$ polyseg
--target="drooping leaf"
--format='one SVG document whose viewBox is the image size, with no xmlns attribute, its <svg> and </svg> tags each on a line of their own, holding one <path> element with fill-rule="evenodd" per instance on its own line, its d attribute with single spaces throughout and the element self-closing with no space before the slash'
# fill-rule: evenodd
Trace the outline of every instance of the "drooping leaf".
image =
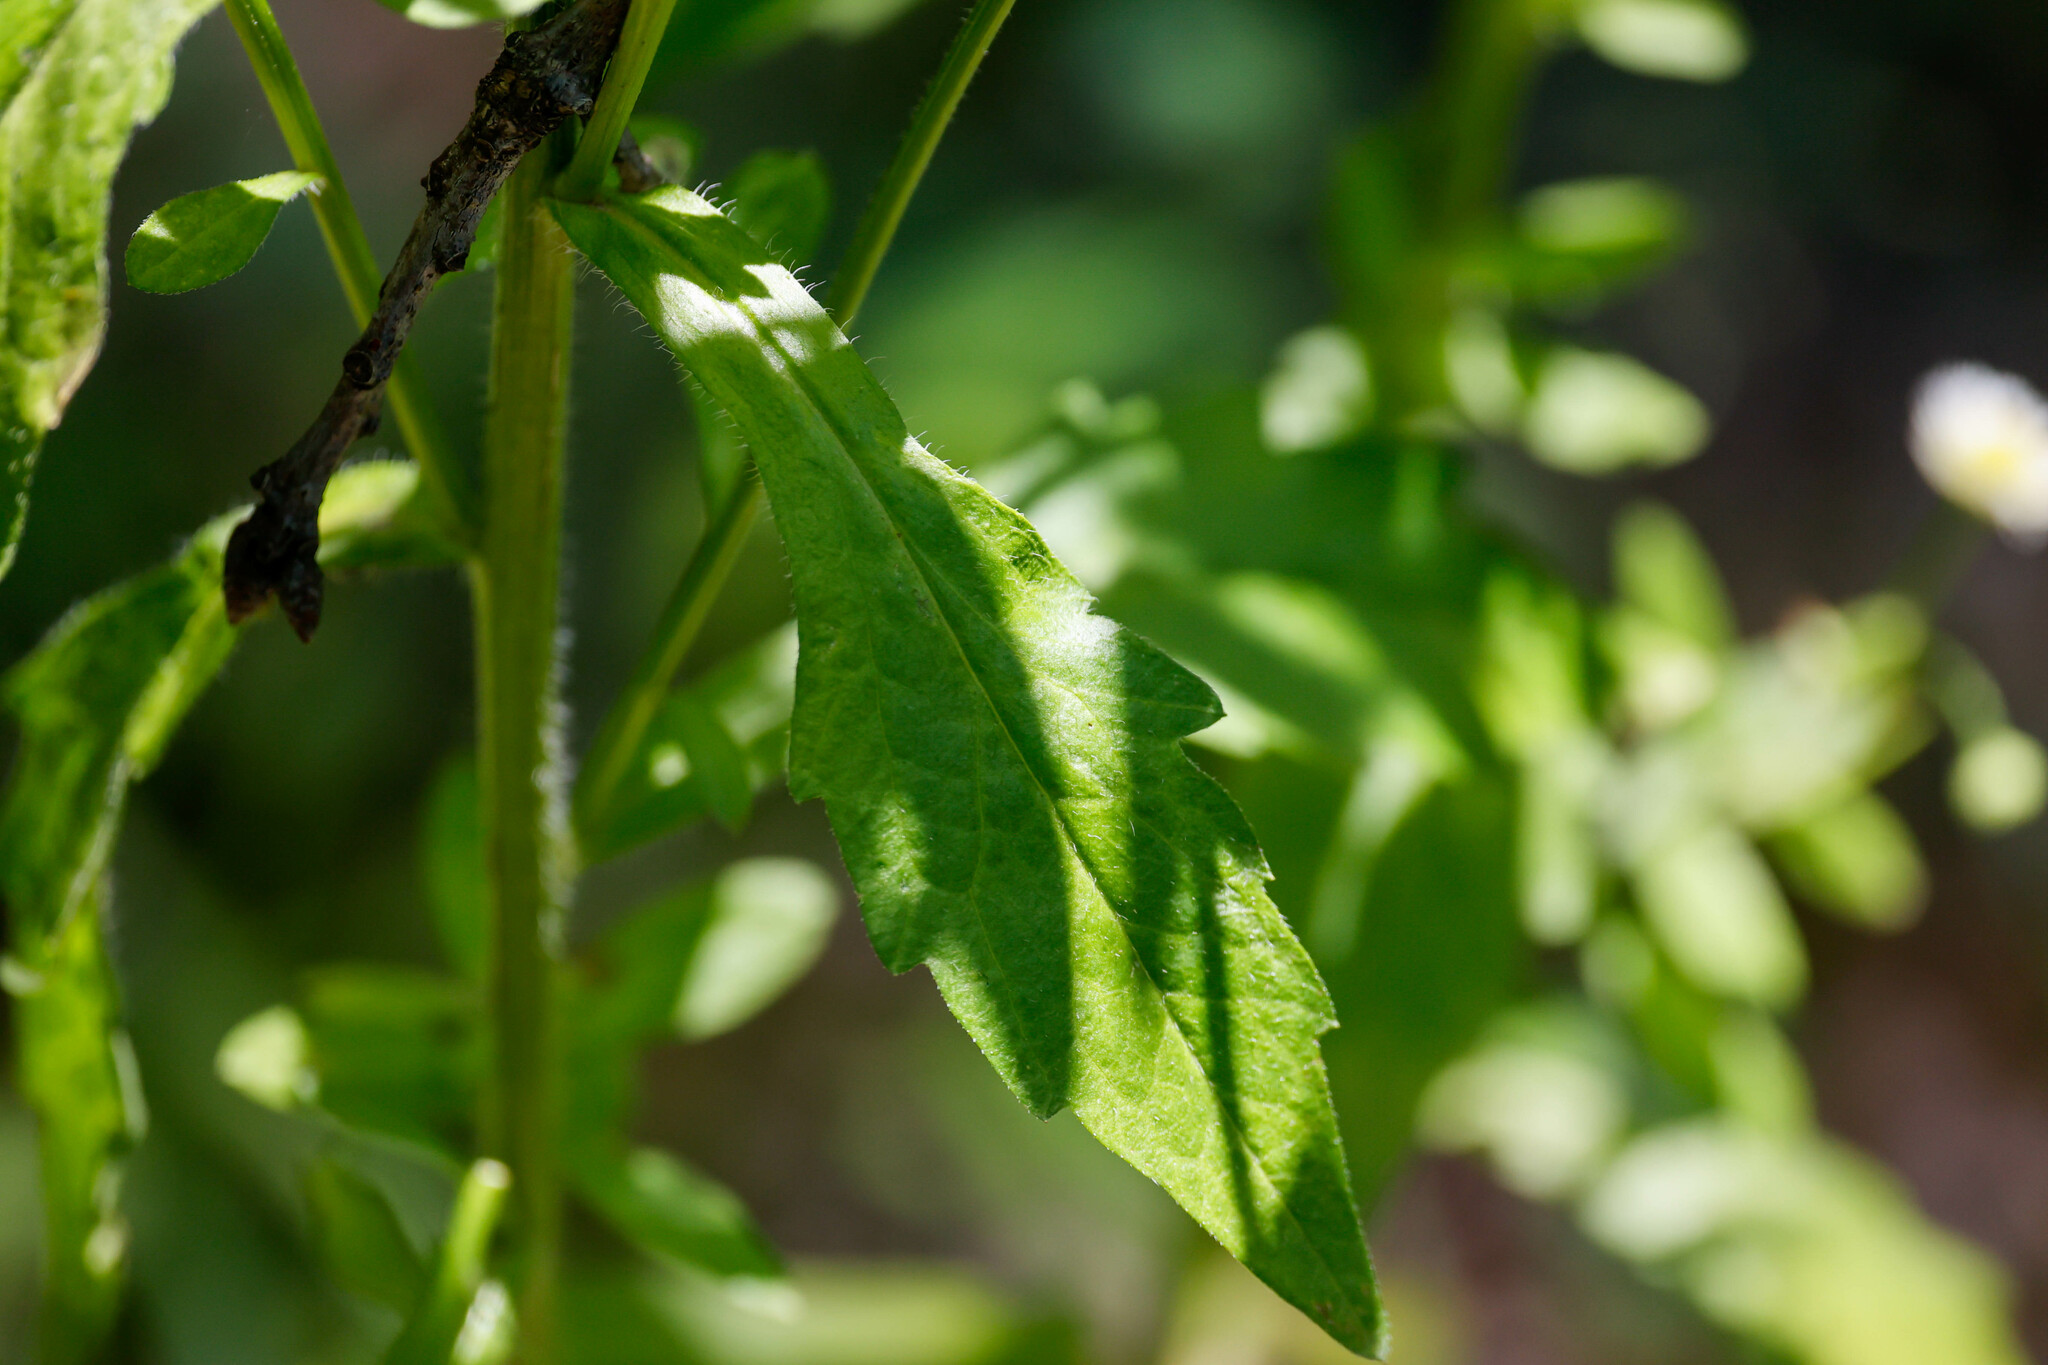
<svg viewBox="0 0 2048 1365">
<path fill-rule="evenodd" d="M 771 150 L 756 153 L 737 170 L 727 188 L 733 200 L 731 216 L 762 246 L 783 262 L 801 264 L 813 258 L 831 217 L 831 191 L 820 159 L 814 151 L 790 152 Z"/>
<path fill-rule="evenodd" d="M 760 1232 L 742 1202 L 726 1187 L 667 1153 L 651 1148 L 638 1148 L 621 1156 L 587 1151 L 571 1154 L 568 1172 L 579 1195 L 625 1238 L 647 1251 L 713 1275 L 724 1277 L 779 1278 L 784 1271 L 779 1257 Z"/>
<path fill-rule="evenodd" d="M 133 129 L 155 117 L 169 95 L 172 51 L 191 24 L 212 7 L 215 0 L 12 0 L 0 17 L 0 238 L 0 578 L 10 567 L 24 524 L 33 462 L 45 433 L 57 424 L 97 356 L 105 324 L 106 272 L 104 250 L 112 181 Z"/>
<path fill-rule="evenodd" d="M 181 195 L 149 215 L 131 237 L 125 255 L 126 274 L 131 285 L 149 292 L 164 294 L 183 292 L 219 282 L 243 269 L 262 246 L 284 204 L 318 183 L 318 175 L 293 169 Z"/>
<path fill-rule="evenodd" d="M 802 644 L 791 743 L 792 792 L 825 797 L 876 948 L 892 970 L 928 963 L 950 1006 L 1021 1100 L 1043 1115 L 1070 1104 L 1096 1137 L 1160 1183 L 1233 1253 L 1354 1351 L 1381 1350 L 1384 1329 L 1316 1041 L 1333 1021 L 1322 983 L 1265 892 L 1266 865 L 1241 814 L 1177 743 L 1218 717 L 1213 693 L 1165 656 L 1089 611 L 1089 598 L 1021 517 L 923 451 L 853 349 L 796 281 L 699 196 L 666 188 L 597 205 L 555 205 L 571 240 L 625 292 L 729 415 L 753 448 L 790 555 Z"/>
</svg>

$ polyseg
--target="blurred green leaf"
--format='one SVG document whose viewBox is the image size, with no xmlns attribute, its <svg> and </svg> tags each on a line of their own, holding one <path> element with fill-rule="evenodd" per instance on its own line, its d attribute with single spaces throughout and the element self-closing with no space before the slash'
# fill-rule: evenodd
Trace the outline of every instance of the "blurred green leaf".
<svg viewBox="0 0 2048 1365">
<path fill-rule="evenodd" d="M 133 129 L 153 119 L 169 96 L 173 51 L 188 28 L 212 7 L 215 0 L 12 0 L 0 15 L 8 35 L 0 43 L 0 578 L 10 569 L 24 524 L 34 460 L 45 432 L 55 426 L 98 355 L 104 329 L 107 282 L 104 252 L 111 185 Z"/>
<path fill-rule="evenodd" d="M 1958 752 L 1950 775 L 1949 794 L 1952 806 L 1962 820 L 1982 832 L 1997 833 L 2016 828 L 2037 816 L 2048 793 L 2048 756 L 2035 738 L 2009 726 L 1997 726 L 1967 739 Z"/>
<path fill-rule="evenodd" d="M 473 992 L 469 985 L 416 969 L 366 964 L 336 964 L 313 969 L 304 976 L 297 1012 L 307 1039 L 307 1065 L 316 1081 L 316 1104 L 343 1122 L 452 1153 L 465 1150 L 483 1060 Z"/>
<path fill-rule="evenodd" d="M 1576 0 L 1574 15 L 1579 34 L 1591 48 L 1616 66 L 1648 76 L 1708 82 L 1725 80 L 1739 72 L 1748 60 L 1748 38 L 1739 14 L 1719 0 Z"/>
<path fill-rule="evenodd" d="M 1667 258 L 1677 247 L 1688 224 L 1684 202 L 1658 182 L 1634 177 L 1598 177 L 1549 184 L 1530 192 L 1518 207 L 1506 262 L 1510 288 L 1518 303 L 1562 302 L 1579 305 L 1635 278 Z"/>
<path fill-rule="evenodd" d="M 417 1307 L 426 1284 L 426 1270 L 387 1199 L 374 1185 L 332 1158 L 322 1158 L 308 1168 L 304 1188 L 314 1246 L 329 1274 L 349 1291 L 407 1315 Z"/>
<path fill-rule="evenodd" d="M 585 859 L 597 863 L 710 815 L 736 831 L 748 818 L 754 793 L 782 774 L 785 766 L 789 717 L 793 699 L 796 641 L 793 629 L 773 632 L 727 658 L 700 679 L 672 693 L 650 726 L 606 810 L 584 814 L 577 833 Z"/>
<path fill-rule="evenodd" d="M 1691 529 L 1677 513 L 1659 504 L 1638 502 L 1627 509 L 1617 521 L 1614 534 L 1614 581 L 1619 598 L 1709 650 L 1722 651 L 1732 645 L 1736 637 L 1734 618 L 1717 568 Z"/>
<path fill-rule="evenodd" d="M 436 29 L 462 28 L 481 23 L 498 22 L 517 18 L 538 8 L 546 0 L 378 0 L 386 7 L 425 27 Z"/>
<path fill-rule="evenodd" d="M 122 1159 L 141 1136 L 146 1118 L 133 1057 L 119 1025 L 119 1007 L 101 936 L 98 896 L 90 893 L 69 918 L 37 941 L 16 932 L 16 959 L 7 964 L 19 1063 L 15 1078 L 23 1098 L 37 1115 L 43 1219 L 44 1301 L 40 1324 L 42 1358 L 56 1363 L 98 1359 L 118 1307 L 128 1255 L 129 1227 L 119 1205 Z"/>
<path fill-rule="evenodd" d="M 1795 890 L 1815 904 L 1871 929 L 1896 930 L 1910 923 L 1922 908 L 1927 894 L 1927 874 L 1910 830 L 1890 804 L 1877 794 L 1866 790 L 1777 833 L 1770 846 Z"/>
<path fill-rule="evenodd" d="M 919 0 L 726 0 L 714 5 L 679 5 L 664 35 L 651 78 L 658 83 L 694 68 L 742 57 L 756 58 L 813 33 L 849 42 L 884 26 Z"/>
<path fill-rule="evenodd" d="M 1891 1175 L 1843 1145 L 1821 1138 L 1780 1139 L 1724 1119 L 1661 1126 L 1637 1137 L 1609 1166 L 1582 1206 L 1581 1221 L 1597 1243 L 1679 1285 L 1710 1319 L 1801 1365 L 1917 1365 L 1934 1358 L 1959 1365 L 2019 1365 L 2027 1357 L 2008 1325 L 2010 1291 L 2005 1273 L 1992 1258 L 1928 1221 Z"/>
<path fill-rule="evenodd" d="M 1543 360 L 1523 423 L 1523 435 L 1532 455 L 1543 463 L 1570 473 L 1590 476 L 1609 474 L 1636 464 L 1656 468 L 1682 463 L 1700 452 L 1711 433 L 1707 411 L 1689 391 L 1628 356 L 1557 347 Z"/>
<path fill-rule="evenodd" d="M 1378 1350 L 1384 1329 L 1315 1040 L 1333 1021 L 1321 982 L 1264 891 L 1267 869 L 1240 814 L 1174 741 L 1216 719 L 1214 695 L 1177 665 L 1088 611 L 1088 597 L 1020 517 L 923 451 L 854 351 L 800 286 L 699 197 L 667 187 L 632 200 L 554 207 L 570 237 L 628 295 L 739 426 L 755 453 L 790 554 L 802 641 L 791 763 L 793 793 L 826 798 L 879 953 L 895 971 L 928 962 L 952 1008 L 1020 1098 L 1040 1114 L 1070 1105 L 1097 1137 L 1161 1183 L 1240 1259 L 1354 1350 Z"/>
<path fill-rule="evenodd" d="M 1470 1045 L 1487 1021 L 1518 990 L 1526 964 L 1526 948 L 1519 933 L 1512 859 L 1513 804 L 1498 778 L 1476 777 L 1433 789 L 1391 834 L 1371 865 L 1348 954 L 1320 958 L 1344 1025 L 1326 1046 L 1344 1117 L 1346 1141 L 1368 1202 L 1384 1191 L 1408 1148 L 1423 1087 L 1445 1062 Z"/>
<path fill-rule="evenodd" d="M 178 293 L 216 283 L 242 270 L 257 253 L 285 203 L 319 184 L 319 175 L 294 169 L 181 195 L 149 215 L 131 237 L 125 255 L 126 276 L 133 287 L 160 294 Z"/>
<path fill-rule="evenodd" d="M 1334 445 L 1358 433 L 1371 412 L 1371 380 L 1364 349 L 1348 330 L 1327 324 L 1298 333 L 1281 347 L 1274 366 L 1261 388 L 1261 430 L 1269 450 L 1285 454 Z"/>
<path fill-rule="evenodd" d="M 636 112 L 629 122 L 629 128 L 643 153 L 670 184 L 690 185 L 695 170 L 702 159 L 704 139 L 700 130 L 680 119 L 652 113 Z"/>
<path fill-rule="evenodd" d="M 770 150 L 755 153 L 734 174 L 726 188 L 732 199 L 730 216 L 776 259 L 797 266 L 813 259 L 831 218 L 832 194 L 819 156 L 813 151 L 790 152 Z"/>
<path fill-rule="evenodd" d="M 812 863 L 789 858 L 755 858 L 730 863 L 711 882 L 684 887 L 622 917 L 597 944 L 597 957 L 605 973 L 586 1007 L 587 1026 L 595 1035 L 625 1041 L 672 1030 L 686 1040 L 697 1041 L 736 1027 L 778 997 L 814 963 L 827 942 L 839 898 L 831 882 Z"/>
<path fill-rule="evenodd" d="M 1804 989 L 1807 971 L 1805 951 L 1792 915 L 1768 867 L 1746 839 L 1729 826 L 1710 823 L 1680 836 L 1648 857 L 1633 875 L 1634 888 L 1648 924 L 1679 969 L 1703 990 L 1780 1009 L 1791 1004 Z"/>
<path fill-rule="evenodd" d="M 428 794 L 421 836 L 421 858 L 429 908 L 436 933 L 452 967 L 469 982 L 484 980 L 489 934 L 488 880 L 474 756 L 465 754 L 443 766 Z"/>
<path fill-rule="evenodd" d="M 569 1173 L 579 1195 L 625 1238 L 646 1251 L 715 1276 L 778 1279 L 784 1274 L 780 1258 L 759 1231 L 743 1203 L 722 1185 L 662 1150 L 638 1147 L 622 1156 L 586 1151 L 571 1153 Z"/>
</svg>

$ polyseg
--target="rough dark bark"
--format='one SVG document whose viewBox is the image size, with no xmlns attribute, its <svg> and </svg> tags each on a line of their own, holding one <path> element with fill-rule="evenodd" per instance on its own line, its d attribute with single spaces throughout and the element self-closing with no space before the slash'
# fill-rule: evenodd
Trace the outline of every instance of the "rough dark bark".
<svg viewBox="0 0 2048 1365">
<path fill-rule="evenodd" d="M 376 431 L 385 384 L 424 297 L 442 275 L 463 269 L 485 207 L 520 160 L 569 118 L 589 115 L 625 16 L 628 0 L 576 0 L 540 26 L 510 35 L 496 63 L 479 84 L 474 111 L 455 141 L 436 158 L 423 181 L 428 196 L 361 336 L 342 359 L 342 376 L 312 425 L 286 455 L 251 476 L 259 504 L 232 534 L 227 547 L 223 587 L 229 619 L 240 622 L 274 595 L 302 641 L 311 639 L 321 613 L 323 578 L 317 563 L 319 507 L 329 480 L 353 441 Z"/>
</svg>

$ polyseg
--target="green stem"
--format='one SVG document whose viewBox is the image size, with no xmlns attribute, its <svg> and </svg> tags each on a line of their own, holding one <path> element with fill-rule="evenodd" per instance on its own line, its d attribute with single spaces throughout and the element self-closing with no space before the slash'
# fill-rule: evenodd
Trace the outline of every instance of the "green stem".
<svg viewBox="0 0 2048 1365">
<path fill-rule="evenodd" d="M 967 87 L 1013 5 L 1013 0 L 978 0 L 913 117 L 913 121 L 884 176 L 867 205 L 833 281 L 827 305 L 843 329 L 852 323 L 893 240 L 905 211 Z"/>
<path fill-rule="evenodd" d="M 764 505 L 764 495 L 748 461 L 724 506 L 715 510 L 621 698 L 606 717 L 586 759 L 574 802 L 579 830 L 603 815 L 646 735 Z M 852 324 L 937 146 L 982 59 L 1013 6 L 1014 0 L 979 0 L 947 54 L 891 164 L 864 211 L 853 242 L 833 282 L 828 304 L 842 329 Z M 650 0 L 637 0 L 627 30 L 640 7 Z"/>
<path fill-rule="evenodd" d="M 472 577 L 476 607 L 480 785 L 493 919 L 488 989 L 492 1052 L 483 1111 L 484 1151 L 505 1161 L 514 1171 L 514 1226 L 522 1361 L 552 1360 L 560 1228 L 560 1184 L 555 1170 L 558 1094 L 554 942 L 557 936 L 563 856 L 555 731 L 562 498 L 574 260 L 543 199 L 556 140 L 529 155 L 507 184 L 495 294 L 489 398 L 484 431 L 485 515 Z"/>
<path fill-rule="evenodd" d="M 226 0 L 226 7 L 297 168 L 321 176 L 322 188 L 309 198 L 329 254 L 357 326 L 368 324 L 384 278 L 305 84 L 267 0 Z M 467 531 L 474 499 L 458 495 L 460 473 L 421 394 L 421 380 L 410 356 L 401 354 L 386 389 L 385 402 L 405 444 L 419 465 L 428 513 L 448 529 Z"/>
<path fill-rule="evenodd" d="M 509 1170 L 500 1162 L 486 1158 L 473 1162 L 459 1187 L 425 1300 L 384 1357 L 384 1365 L 445 1365 L 462 1330 L 466 1316 L 487 1275 L 490 1245 L 512 1182 Z"/>
<path fill-rule="evenodd" d="M 619 40 L 594 109 L 568 168 L 555 180 L 555 197 L 576 201 L 595 199 L 639 96 L 677 0 L 632 0 Z"/>
</svg>

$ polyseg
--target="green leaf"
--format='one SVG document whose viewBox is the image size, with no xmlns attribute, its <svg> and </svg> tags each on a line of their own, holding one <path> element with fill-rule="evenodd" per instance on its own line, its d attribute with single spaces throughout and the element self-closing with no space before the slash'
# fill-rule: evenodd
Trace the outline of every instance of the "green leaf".
<svg viewBox="0 0 2048 1365">
<path fill-rule="evenodd" d="M 1911 832 L 1897 812 L 1880 796 L 1867 790 L 1778 833 L 1770 845 L 1795 890 L 1819 906 L 1871 929 L 1894 930 L 1904 927 L 1917 917 L 1927 895 L 1927 874 Z"/>
<path fill-rule="evenodd" d="M 1523 424 L 1523 435 L 1533 456 L 1556 469 L 1587 476 L 1610 474 L 1634 465 L 1659 468 L 1686 461 L 1698 453 L 1710 436 L 1710 420 L 1700 401 L 1680 385 L 1627 356 L 1557 346 L 1543 361 Z"/>
<path fill-rule="evenodd" d="M 11 0 L 0 11 L 6 38 L 0 41 L 0 578 L 9 570 L 24 523 L 33 463 L 45 432 L 56 426 L 98 354 L 105 323 L 106 274 L 104 251 L 112 181 L 134 127 L 152 120 L 169 95 L 172 51 L 192 23 L 213 7 L 214 0 Z"/>
<path fill-rule="evenodd" d="M 131 238 L 124 258 L 128 281 L 138 289 L 161 294 L 179 293 L 217 283 L 246 267 L 267 237 L 283 205 L 320 181 L 314 173 L 292 170 L 226 184 L 178 197 L 149 215 Z"/>
<path fill-rule="evenodd" d="M 1070 1105 L 1098 1139 L 1160 1183 L 1233 1253 L 1354 1351 L 1382 1349 L 1383 1323 L 1316 1041 L 1333 1023 L 1327 993 L 1265 891 L 1267 867 L 1242 816 L 1177 742 L 1218 718 L 1213 693 L 1164 655 L 1090 612 L 1088 596 L 1020 516 L 926 453 L 846 340 L 797 282 L 699 196 L 666 188 L 596 206 L 555 204 L 568 235 L 630 298 L 731 417 L 754 452 L 790 556 L 802 645 L 791 739 L 792 793 L 826 800 L 877 951 L 894 971 L 928 963 L 949 1005 L 1020 1099 L 1041 1115 Z"/>
<path fill-rule="evenodd" d="M 1720 653 L 1733 644 L 1736 637 L 1734 618 L 1717 568 L 1693 531 L 1675 511 L 1656 503 L 1639 503 L 1628 508 L 1616 523 L 1614 545 L 1614 579 L 1619 597 L 1704 647 Z"/>
<path fill-rule="evenodd" d="M 683 888 L 627 915 L 608 931 L 598 948 L 601 961 L 611 975 L 589 1006 L 592 1028 L 602 1035 L 623 1040 L 671 1029 L 688 1041 L 704 1039 L 738 1026 L 774 1000 L 812 966 L 826 944 L 837 909 L 837 890 L 816 866 L 800 859 L 760 858 L 735 861 L 709 883 Z"/>
<path fill-rule="evenodd" d="M 568 1172 L 579 1195 L 624 1237 L 647 1251 L 720 1277 L 780 1278 L 784 1271 L 779 1257 L 760 1232 L 742 1202 L 727 1188 L 667 1153 L 652 1148 L 638 1148 L 622 1156 L 584 1152 L 571 1155 Z"/>
<path fill-rule="evenodd" d="M 1741 20 L 1732 9 L 1716 0 L 1578 0 L 1574 17 L 1581 38 L 1613 65 L 1647 76 L 1707 82 L 1725 80 L 1739 72 L 1748 60 L 1748 38 Z"/>
<path fill-rule="evenodd" d="M 320 1159 L 307 1170 L 304 1187 L 314 1245 L 329 1274 L 348 1291 L 406 1314 L 418 1305 L 426 1280 L 425 1268 L 384 1193 L 360 1175 L 331 1159 Z"/>
<path fill-rule="evenodd" d="M 366 964 L 340 964 L 315 969 L 306 974 L 298 1008 L 309 1043 L 307 1062 L 315 1081 L 317 1105 L 347 1123 L 451 1152 L 464 1151 L 484 1056 L 473 992 L 466 984 L 416 969 Z"/>
<path fill-rule="evenodd" d="M 589 862 L 602 861 L 710 815 L 736 831 L 750 813 L 753 794 L 781 775 L 785 766 L 796 652 L 795 631 L 784 628 L 729 657 L 701 679 L 675 692 L 649 727 L 607 810 L 586 816 L 578 829 L 578 843 Z"/>
<path fill-rule="evenodd" d="M 67 1362 L 96 1359 L 115 1318 L 127 1256 L 128 1227 L 119 1207 L 121 1160 L 141 1135 L 145 1117 L 132 1054 L 118 1026 L 119 1007 L 101 936 L 96 895 L 91 897 L 57 931 L 34 943 L 17 932 L 17 956 L 6 965 L 20 1060 L 16 1079 L 22 1096 L 38 1117 L 45 1279 L 41 1335 L 42 1359 Z"/>
<path fill-rule="evenodd" d="M 754 154 L 735 174 L 727 188 L 733 200 L 729 215 L 777 259 L 797 265 L 813 258 L 831 218 L 831 191 L 820 159 L 813 151 L 789 152 L 770 150 Z"/>
</svg>

